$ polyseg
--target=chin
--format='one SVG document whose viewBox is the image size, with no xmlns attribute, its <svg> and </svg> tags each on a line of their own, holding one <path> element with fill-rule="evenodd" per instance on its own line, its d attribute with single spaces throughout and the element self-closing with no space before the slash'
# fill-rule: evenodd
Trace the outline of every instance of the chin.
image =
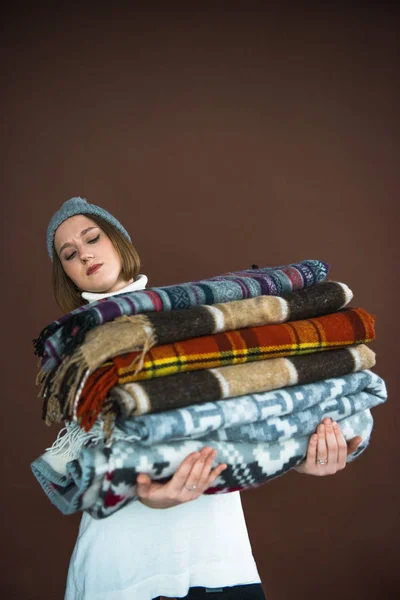
<svg viewBox="0 0 400 600">
<path fill-rule="evenodd" d="M 119 278 L 112 278 L 108 277 L 100 279 L 95 282 L 90 280 L 90 277 L 88 277 L 89 283 L 87 283 L 84 289 L 90 292 L 97 293 L 106 293 L 110 291 L 116 284 Z"/>
</svg>

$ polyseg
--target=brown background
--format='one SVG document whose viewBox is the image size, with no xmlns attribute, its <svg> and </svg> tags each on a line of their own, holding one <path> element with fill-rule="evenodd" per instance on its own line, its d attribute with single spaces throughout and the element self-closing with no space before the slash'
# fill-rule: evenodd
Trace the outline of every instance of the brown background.
<svg viewBox="0 0 400 600">
<path fill-rule="evenodd" d="M 332 266 L 330 278 L 348 283 L 355 293 L 354 306 L 362 306 L 377 316 L 376 371 L 388 382 L 389 402 L 373 410 L 375 425 L 370 446 L 360 459 L 332 477 L 309 477 L 292 472 L 242 496 L 252 546 L 268 600 L 319 598 L 326 600 L 390 598 L 399 585 L 398 382 L 398 358 L 394 343 L 398 334 L 398 221 L 399 95 L 397 70 L 399 21 L 395 3 L 358 3 L 343 7 L 295 9 L 289 4 L 278 10 L 268 2 L 146 5 L 130 2 L 107 9 L 79 10 L 72 4 L 52 10 L 17 3 L 3 12 L 2 226 L 3 304 L 3 361 L 5 385 L 2 407 L 3 480 L 2 597 L 30 600 L 61 599 L 80 515 L 64 517 L 52 506 L 31 474 L 29 465 L 55 438 L 58 430 L 44 426 L 35 386 L 36 362 L 30 341 L 60 313 L 52 296 L 44 233 L 51 214 L 68 198 L 78 194 L 114 213 L 130 231 L 152 286 L 175 283 L 250 267 L 283 264 L 309 258 L 327 260 Z"/>
</svg>

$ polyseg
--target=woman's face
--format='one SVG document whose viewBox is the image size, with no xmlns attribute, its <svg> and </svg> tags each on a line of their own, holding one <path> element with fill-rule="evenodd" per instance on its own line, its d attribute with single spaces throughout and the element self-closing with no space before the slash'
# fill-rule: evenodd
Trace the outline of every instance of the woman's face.
<svg viewBox="0 0 400 600">
<path fill-rule="evenodd" d="M 54 245 L 64 271 L 80 290 L 85 291 L 103 293 L 116 291 L 129 283 L 121 280 L 121 259 L 107 234 L 88 217 L 82 214 L 70 217 L 59 226 L 55 234 Z M 92 271 L 93 266 L 100 266 Z"/>
</svg>

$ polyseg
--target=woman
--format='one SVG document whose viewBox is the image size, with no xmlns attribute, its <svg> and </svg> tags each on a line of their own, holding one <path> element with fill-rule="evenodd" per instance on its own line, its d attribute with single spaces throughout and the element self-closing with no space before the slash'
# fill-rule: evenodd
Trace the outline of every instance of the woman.
<svg viewBox="0 0 400 600">
<path fill-rule="evenodd" d="M 132 502 L 106 519 L 96 520 L 83 512 L 77 540 L 70 563 L 64 600 L 149 600 L 160 597 L 257 600 L 265 598 L 248 536 L 239 492 L 216 495 L 203 494 L 225 468 L 224 463 L 212 469 L 215 451 L 205 446 L 200 452 L 191 453 L 182 463 L 170 481 L 164 484 L 154 481 L 145 473 L 137 476 L 139 502 Z M 47 231 L 47 247 L 53 266 L 53 287 L 56 301 L 64 313 L 90 302 L 116 294 L 145 288 L 148 278 L 140 272 L 140 259 L 125 228 L 106 210 L 78 197 L 66 201 L 50 220 Z M 354 452 L 361 441 L 359 436 L 347 444 L 337 424 L 333 427 L 328 419 L 324 419 L 326 428 L 321 424 L 317 435 L 311 436 L 306 459 L 295 469 L 301 473 L 319 475 L 333 474 L 345 467 L 347 453 Z"/>
</svg>

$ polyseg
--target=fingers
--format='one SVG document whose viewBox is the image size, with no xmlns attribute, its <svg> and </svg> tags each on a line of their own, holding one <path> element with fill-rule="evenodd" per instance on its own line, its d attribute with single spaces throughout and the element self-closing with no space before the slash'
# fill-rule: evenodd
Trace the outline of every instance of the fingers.
<svg viewBox="0 0 400 600">
<path fill-rule="evenodd" d="M 316 433 L 311 436 L 308 447 L 304 467 L 304 471 L 315 474 L 328 474 L 328 466 L 330 461 L 329 456 L 329 452 L 336 457 L 336 441 L 334 447 L 333 445 L 332 436 L 329 437 L 329 447 L 326 437 L 326 432 L 324 423 L 320 423 L 317 428 Z M 318 463 L 318 460 L 328 461 L 323 464 Z"/>
<path fill-rule="evenodd" d="M 211 469 L 213 462 L 217 453 L 214 449 L 208 456 L 203 469 L 201 477 L 201 485 L 204 492 L 227 467 L 224 463 L 219 465 L 213 469 Z"/>
<path fill-rule="evenodd" d="M 347 444 L 340 427 L 338 423 L 334 421 L 333 426 L 333 430 L 336 437 L 337 443 L 337 458 L 338 468 L 341 469 L 345 468 L 346 464 L 347 448 Z"/>
<path fill-rule="evenodd" d="M 320 424 L 317 429 L 318 440 L 317 441 L 317 454 L 316 458 L 321 460 L 328 461 L 328 448 L 325 435 L 325 424 Z M 330 440 L 331 447 L 330 449 L 332 453 L 332 440 Z M 326 465 L 321 465 L 324 466 Z"/>
<path fill-rule="evenodd" d="M 137 476 L 137 494 L 142 499 L 150 499 L 162 503 L 162 508 L 195 499 L 205 491 L 227 466 L 226 464 L 222 464 L 212 470 L 212 464 L 216 455 L 216 450 L 210 447 L 205 447 L 199 452 L 194 452 L 188 455 L 181 463 L 169 482 L 162 484 L 152 480 L 149 475 L 142 473 Z"/>
<path fill-rule="evenodd" d="M 178 468 L 175 473 L 170 482 L 171 486 L 176 492 L 181 491 L 183 487 L 187 480 L 192 468 L 195 463 L 200 457 L 200 452 L 193 452 L 187 456 Z"/>
<path fill-rule="evenodd" d="M 204 447 L 200 452 L 199 456 L 192 465 L 191 469 L 186 479 L 182 483 L 181 491 L 186 491 L 193 492 L 196 488 L 196 493 L 198 492 L 201 486 L 201 476 L 206 464 L 209 464 L 209 458 L 211 455 L 211 462 L 215 456 L 215 452 L 212 448 Z M 192 486 L 196 486 L 193 490 L 189 489 L 194 487 Z"/>
<path fill-rule="evenodd" d="M 362 438 L 359 436 L 357 436 L 353 438 L 348 442 L 346 450 L 347 454 L 350 454 L 354 452 L 358 447 L 362 441 Z"/>
<path fill-rule="evenodd" d="M 343 436 L 337 423 L 332 423 L 331 418 L 326 418 L 318 425 L 316 436 L 312 436 L 309 444 L 309 448 L 307 457 L 308 463 L 308 468 L 316 474 L 325 475 L 335 474 L 339 470 L 344 468 L 346 464 L 346 445 Z M 319 460 L 327 462 L 322 463 L 318 462 Z"/>
<path fill-rule="evenodd" d="M 208 478 L 210 472 L 211 466 L 216 455 L 216 451 L 210 447 L 206 447 L 202 449 L 199 459 L 194 464 L 190 473 L 187 481 L 184 487 L 186 489 L 191 487 L 195 485 L 200 489 Z"/>
<path fill-rule="evenodd" d="M 224 470 L 228 468 L 226 464 L 220 464 L 210 472 L 209 476 L 206 483 L 204 487 L 204 490 L 208 489 Z"/>
<path fill-rule="evenodd" d="M 149 475 L 143 473 L 138 475 L 136 482 L 137 486 L 137 495 L 141 498 L 147 498 L 149 494 L 150 487 L 152 483 L 152 481 Z"/>
<path fill-rule="evenodd" d="M 326 441 L 328 449 L 328 461 L 332 466 L 332 464 L 336 465 L 338 469 L 344 468 L 345 462 L 346 452 L 343 456 L 343 444 L 342 439 L 344 439 L 339 427 L 336 422 L 332 422 L 329 418 L 324 419 Z M 346 448 L 346 444 L 344 444 L 344 449 Z"/>
<path fill-rule="evenodd" d="M 217 452 L 212 447 L 204 447 L 201 451 L 199 457 L 192 466 L 190 473 L 182 487 L 182 491 L 190 494 L 194 493 L 198 495 L 202 494 L 209 485 L 209 480 L 213 481 L 226 466 L 225 464 L 218 466 L 212 473 L 211 468 Z M 197 487 L 194 489 L 189 489 L 195 486 Z"/>
<path fill-rule="evenodd" d="M 356 450 L 362 440 L 360 436 L 351 439 L 348 444 L 345 439 L 338 423 L 328 418 L 324 418 L 322 423 L 317 426 L 316 433 L 311 436 L 308 445 L 306 458 L 294 469 L 300 473 L 323 476 L 335 474 L 337 471 L 345 468 L 347 455 Z M 328 461 L 321 464 L 317 460 Z"/>
<path fill-rule="evenodd" d="M 325 418 L 323 422 L 325 426 L 326 442 L 328 450 L 328 462 L 331 466 L 335 465 L 337 470 L 345 469 L 346 461 L 347 454 L 354 452 L 362 440 L 362 437 L 357 436 L 350 441 L 348 446 L 340 427 L 336 421 L 331 422 L 330 418 Z M 319 453 L 318 456 L 320 458 Z"/>
</svg>

